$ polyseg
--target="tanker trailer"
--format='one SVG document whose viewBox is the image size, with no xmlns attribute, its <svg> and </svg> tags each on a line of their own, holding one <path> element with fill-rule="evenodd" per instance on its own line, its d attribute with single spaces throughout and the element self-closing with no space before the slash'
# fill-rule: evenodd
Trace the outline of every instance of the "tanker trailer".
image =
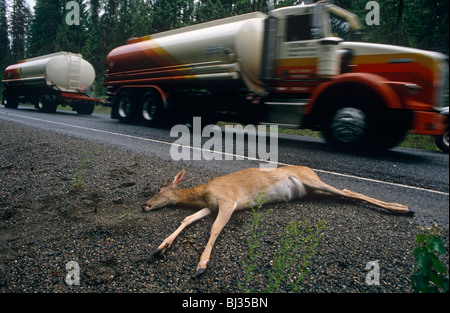
<svg viewBox="0 0 450 313">
<path fill-rule="evenodd" d="M 185 112 L 213 111 L 210 103 L 215 103 L 214 111 L 222 104 L 225 111 L 231 111 L 228 106 L 238 107 L 250 88 L 254 92 L 266 93 L 264 85 L 259 79 L 263 38 L 264 21 L 267 15 L 259 12 L 243 15 L 195 25 L 138 38 L 129 39 L 126 45 L 115 48 L 108 55 L 106 61 L 105 86 L 107 87 L 109 97 L 106 104 L 112 106 L 112 117 L 124 122 L 131 122 L 139 118 L 151 124 L 160 120 L 168 110 L 172 112 L 170 118 L 174 118 L 173 112 Z"/>
<path fill-rule="evenodd" d="M 2 82 L 6 88 L 3 92 L 3 99 L 2 104 L 7 108 L 17 108 L 20 102 L 24 103 L 27 102 L 31 103 L 42 112 L 53 113 L 59 104 L 64 106 L 69 105 L 75 111 L 80 114 L 92 114 L 96 104 L 103 102 L 84 93 L 86 89 L 90 88 L 95 78 L 95 71 L 91 64 L 84 60 L 81 55 L 67 52 L 57 52 L 59 53 L 50 54 L 24 60 L 16 64 L 8 66 L 5 70 Z"/>
</svg>

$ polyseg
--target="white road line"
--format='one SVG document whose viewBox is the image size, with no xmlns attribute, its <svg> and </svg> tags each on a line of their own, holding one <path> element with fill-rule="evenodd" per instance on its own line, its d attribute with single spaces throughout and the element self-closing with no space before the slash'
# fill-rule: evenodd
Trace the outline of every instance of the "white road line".
<svg viewBox="0 0 450 313">
<path fill-rule="evenodd" d="M 58 125 L 71 127 L 101 133 L 118 136 L 151 142 L 168 145 L 174 144 L 174 143 L 153 139 L 130 135 L 113 132 L 87 127 L 80 126 L 58 122 L 41 119 L 8 113 L 3 115 L 7 115 L 43 122 L 50 123 Z M 312 169 L 315 171 L 321 173 L 337 176 L 354 179 L 375 183 L 393 186 L 403 188 L 410 189 L 442 195 L 449 196 L 449 193 L 418 187 L 395 183 L 383 181 L 375 179 L 360 177 L 352 175 L 345 174 L 317 169 Z M 267 163 L 271 163 L 284 166 L 293 165 L 288 163 L 278 162 L 269 161 L 251 157 L 244 156 L 222 152 L 214 152 L 224 155 L 232 156 L 237 158 L 241 158 L 249 160 Z M 212 152 L 208 149 L 204 149 L 202 148 L 189 146 L 189 148 L 193 149 L 208 152 Z"/>
</svg>

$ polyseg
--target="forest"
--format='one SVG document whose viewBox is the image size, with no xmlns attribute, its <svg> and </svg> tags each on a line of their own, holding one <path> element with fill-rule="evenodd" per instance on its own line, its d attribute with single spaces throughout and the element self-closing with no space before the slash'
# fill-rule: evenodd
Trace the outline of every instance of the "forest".
<svg viewBox="0 0 450 313">
<path fill-rule="evenodd" d="M 79 7 L 79 16 L 74 16 L 73 9 L 68 0 L 0 0 L 0 66 L 3 70 L 7 65 L 16 63 L 23 59 L 60 51 L 68 51 L 82 54 L 84 59 L 93 64 L 97 74 L 97 89 L 102 90 L 104 63 L 107 54 L 115 47 L 125 44 L 128 38 L 141 36 L 221 18 L 257 11 L 268 12 L 266 0 L 76 0 Z M 436 51 L 449 55 L 448 37 L 449 29 L 449 0 L 379 0 L 375 2 L 379 5 L 379 23 L 375 24 L 365 22 L 366 17 L 371 11 L 365 8 L 369 0 L 336 0 L 329 1 L 358 15 L 363 25 L 363 40 L 369 42 L 394 44 Z M 275 8 L 313 1 L 271 0 Z M 35 3 L 32 8 L 29 3 Z"/>
</svg>

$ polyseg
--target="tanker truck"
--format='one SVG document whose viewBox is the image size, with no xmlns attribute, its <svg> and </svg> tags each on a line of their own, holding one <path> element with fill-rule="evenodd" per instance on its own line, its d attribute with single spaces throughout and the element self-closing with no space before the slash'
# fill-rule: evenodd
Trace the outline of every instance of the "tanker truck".
<svg viewBox="0 0 450 313">
<path fill-rule="evenodd" d="M 127 123 L 139 120 L 151 125 L 183 116 L 203 115 L 208 122 L 218 120 L 309 129 L 321 131 L 327 142 L 338 148 L 371 147 L 378 149 L 388 149 L 400 143 L 409 131 L 417 134 L 438 135 L 444 133 L 445 123 L 437 108 L 443 105 L 443 96 L 448 66 L 447 57 L 440 53 L 398 46 L 351 41 L 360 31 L 361 25 L 357 16 L 335 5 L 321 2 L 313 4 L 292 6 L 269 10 L 268 14 L 257 12 L 213 21 L 128 40 L 127 44 L 113 49 L 106 57 L 105 85 L 107 89 L 107 105 L 112 107 L 111 117 Z"/>
<path fill-rule="evenodd" d="M 28 102 L 34 104 L 36 108 L 43 112 L 52 113 L 56 111 L 58 104 L 65 106 L 68 105 L 79 114 L 91 115 L 96 105 L 103 102 L 84 93 L 84 91 L 92 85 L 95 79 L 95 71 L 91 64 L 84 60 L 81 55 L 68 52 L 57 52 L 59 53 L 50 54 L 24 60 L 16 64 L 8 66 L 5 70 L 2 82 L 6 88 L 4 89 L 2 104 L 7 108 L 17 108 L 20 102 Z"/>
</svg>

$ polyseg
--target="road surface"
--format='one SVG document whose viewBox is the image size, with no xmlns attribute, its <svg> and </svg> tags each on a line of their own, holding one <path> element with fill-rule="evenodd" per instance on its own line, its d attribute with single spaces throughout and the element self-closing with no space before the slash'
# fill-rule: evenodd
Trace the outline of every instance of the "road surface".
<svg viewBox="0 0 450 313">
<path fill-rule="evenodd" d="M 449 154 L 402 148 L 397 148 L 378 154 L 350 154 L 332 150 L 320 139 L 283 135 L 279 135 L 277 155 L 275 160 L 277 165 L 302 165 L 312 167 L 325 182 L 341 189 L 346 188 L 380 199 L 410 205 L 416 212 L 414 220 L 422 225 L 435 222 L 448 230 L 449 212 Z M 122 124 L 106 115 L 96 114 L 89 116 L 80 116 L 73 112 L 59 111 L 54 114 L 46 114 L 29 107 L 20 107 L 16 110 L 7 109 L 0 107 L 0 119 L 103 144 L 166 160 L 173 160 L 173 145 L 181 136 L 170 137 L 170 128 L 163 129 L 146 127 L 141 125 L 128 125 Z M 245 168 L 268 163 L 260 159 L 251 159 L 238 160 L 240 155 L 235 154 L 219 155 L 219 160 L 208 161 L 202 160 L 183 161 L 197 167 L 212 170 L 221 175 Z M 190 156 L 194 159 L 194 149 L 201 154 L 210 151 L 204 145 L 208 138 L 203 138 L 202 143 L 192 150 Z M 201 136 L 192 130 L 191 136 Z M 242 156 L 248 157 L 247 149 Z M 226 151 L 224 146 L 220 151 Z"/>
</svg>

